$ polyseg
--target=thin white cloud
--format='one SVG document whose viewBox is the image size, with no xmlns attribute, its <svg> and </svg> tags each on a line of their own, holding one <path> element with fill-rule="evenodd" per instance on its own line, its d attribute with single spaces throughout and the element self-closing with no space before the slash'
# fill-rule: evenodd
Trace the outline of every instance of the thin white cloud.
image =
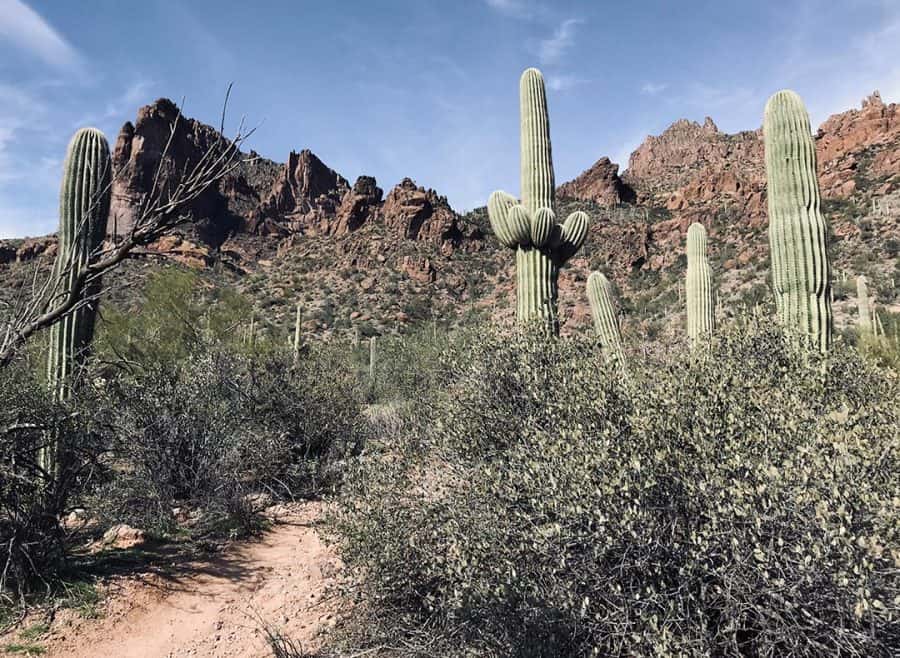
<svg viewBox="0 0 900 658">
<path fill-rule="evenodd" d="M 535 5 L 527 0 L 484 0 L 489 8 L 503 15 L 513 18 L 525 20 L 533 18 L 540 7 Z"/>
<path fill-rule="evenodd" d="M 556 29 L 552 37 L 540 41 L 538 49 L 538 56 L 541 63 L 545 65 L 554 63 L 558 61 L 566 51 L 574 45 L 574 41 L 576 26 L 583 23 L 583 19 L 571 18 L 562 22 Z"/>
<path fill-rule="evenodd" d="M 551 90 L 563 92 L 571 89 L 587 82 L 587 80 L 578 76 L 571 74 L 559 74 L 557 75 L 552 75 L 548 78 L 547 85 Z"/>
<path fill-rule="evenodd" d="M 6 41 L 42 60 L 46 63 L 56 68 L 69 71 L 81 71 L 83 64 L 80 55 L 62 36 L 37 13 L 20 0 L 0 0 L 0 41 Z"/>
<path fill-rule="evenodd" d="M 90 114 L 83 116 L 73 123 L 72 128 L 76 129 L 90 125 L 97 127 L 115 120 L 119 122 L 133 118 L 138 108 L 154 100 L 150 97 L 151 91 L 155 85 L 154 81 L 143 79 L 139 79 L 125 88 L 119 95 L 109 100 L 101 113 Z"/>
<path fill-rule="evenodd" d="M 757 98 L 757 92 L 745 86 L 729 86 L 713 85 L 700 82 L 695 82 L 686 85 L 684 94 L 681 100 L 683 104 L 693 107 L 702 111 L 724 110 L 726 114 L 737 114 L 737 111 L 751 105 Z"/>
<path fill-rule="evenodd" d="M 486 4 L 491 8 L 503 13 L 516 13 L 523 7 L 522 3 L 517 0 L 486 0 Z"/>
<path fill-rule="evenodd" d="M 641 93 L 645 95 L 654 96 L 658 94 L 667 89 L 669 85 L 666 83 L 656 83 L 648 82 L 643 84 L 641 88 Z"/>
<path fill-rule="evenodd" d="M 42 119 L 46 115 L 47 107 L 45 103 L 22 89 L 10 85 L 0 84 L 0 183 L 7 183 L 25 178 L 32 174 L 15 155 L 18 143 L 22 140 L 22 132 L 33 133 L 46 129 Z"/>
</svg>

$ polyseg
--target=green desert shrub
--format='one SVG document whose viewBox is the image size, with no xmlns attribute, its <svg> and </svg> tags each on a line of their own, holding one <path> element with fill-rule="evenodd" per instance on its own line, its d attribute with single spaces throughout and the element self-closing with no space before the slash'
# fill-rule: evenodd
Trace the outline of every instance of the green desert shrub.
<svg viewBox="0 0 900 658">
<path fill-rule="evenodd" d="M 361 446 L 364 424 L 359 387 L 350 362 L 340 351 L 325 347 L 307 347 L 296 364 L 288 353 L 242 354 L 221 346 L 210 345 L 178 362 L 167 362 L 108 382 L 102 411 L 117 458 L 116 476 L 97 497 L 96 504 L 110 520 L 125 521 L 156 532 L 171 532 L 177 523 L 171 509 L 184 508 L 201 512 L 200 532 L 237 523 L 237 530 L 249 530 L 255 519 L 248 509 L 254 494 L 267 493 L 279 499 L 316 495 L 336 482 L 338 461 Z"/>
<path fill-rule="evenodd" d="M 443 389 L 425 397 L 408 422 L 405 440 L 417 450 L 366 451 L 348 477 L 334 521 L 346 563 L 358 579 L 359 600 L 340 640 L 348 647 L 392 646 L 398 655 L 596 656 L 896 656 L 900 648 L 900 503 L 897 474 L 900 470 L 900 383 L 894 373 L 881 370 L 841 344 L 826 358 L 801 348 L 774 329 L 749 322 L 724 329 L 703 352 L 673 351 L 651 362 L 631 364 L 627 376 L 603 364 L 593 340 L 548 341 L 544 336 L 488 330 L 443 354 Z"/>
<path fill-rule="evenodd" d="M 239 293 L 230 287 L 210 288 L 195 271 L 170 267 L 155 273 L 148 278 L 140 292 L 139 307 L 110 304 L 105 305 L 99 325 L 96 348 L 98 361 L 128 367 L 174 362 L 212 342 L 238 345 L 245 337 L 251 314 L 251 303 Z"/>
<path fill-rule="evenodd" d="M 410 334 L 375 336 L 375 355 L 374 382 L 369 377 L 370 344 L 368 339 L 362 339 L 353 351 L 359 376 L 367 388 L 370 401 L 382 403 L 395 403 L 419 398 L 432 387 L 440 369 L 439 358 L 442 352 L 450 342 L 456 340 L 455 336 L 442 327 L 438 327 L 432 322 L 425 322 Z"/>
</svg>

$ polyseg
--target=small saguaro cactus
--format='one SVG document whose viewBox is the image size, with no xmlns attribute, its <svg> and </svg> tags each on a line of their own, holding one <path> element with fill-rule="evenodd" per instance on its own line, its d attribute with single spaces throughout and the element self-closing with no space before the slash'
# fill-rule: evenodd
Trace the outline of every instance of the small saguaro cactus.
<svg viewBox="0 0 900 658">
<path fill-rule="evenodd" d="M 522 75 L 520 81 L 521 138 L 521 204 L 511 195 L 501 191 L 493 192 L 487 204 L 492 229 L 501 244 L 516 251 L 517 277 L 517 318 L 521 323 L 541 319 L 547 322 L 553 332 L 558 332 L 557 304 L 558 293 L 557 282 L 559 268 L 576 253 L 586 239 L 589 221 L 586 213 L 579 211 L 571 213 L 562 225 L 556 223 L 554 211 L 555 187 L 544 78 L 537 69 L 529 68 Z"/>
<path fill-rule="evenodd" d="M 587 283 L 587 292 L 596 334 L 599 338 L 604 352 L 612 359 L 620 363 L 624 362 L 624 353 L 618 318 L 618 314 L 611 282 L 600 272 L 593 272 L 589 277 Z"/>
<path fill-rule="evenodd" d="M 859 276 L 857 279 L 857 298 L 859 318 L 859 327 L 861 331 L 871 332 L 874 328 L 872 308 L 868 292 L 867 282 L 864 276 Z"/>
<path fill-rule="evenodd" d="M 766 104 L 764 119 L 764 134 L 772 276 L 777 311 L 783 324 L 797 329 L 810 337 L 812 343 L 824 352 L 831 346 L 832 320 L 830 271 L 826 240 L 826 223 L 820 210 L 820 194 L 816 171 L 816 152 L 811 133 L 809 118 L 801 98 L 794 91 L 782 90 L 773 95 Z"/>
<path fill-rule="evenodd" d="M 686 278 L 687 332 L 692 344 L 696 344 L 702 337 L 711 335 L 715 329 L 715 298 L 712 286 L 712 277 L 707 255 L 707 235 L 705 227 L 699 223 L 692 223 L 687 232 L 687 273 Z"/>
<path fill-rule="evenodd" d="M 75 134 L 68 145 L 60 196 L 60 217 L 58 243 L 58 252 L 53 271 L 55 294 L 66 295 L 70 293 L 92 257 L 103 241 L 110 208 L 112 169 L 109 146 L 102 132 L 93 128 L 83 128 Z M 96 318 L 100 283 L 98 278 L 84 286 L 75 310 L 51 327 L 48 357 L 48 384 L 56 399 L 66 398 L 70 394 L 76 369 L 85 357 L 93 337 Z"/>
<path fill-rule="evenodd" d="M 293 347 L 293 356 L 295 363 L 299 360 L 301 350 L 302 328 L 302 306 L 299 302 L 296 308 L 296 312 L 294 333 L 292 349 Z"/>
</svg>

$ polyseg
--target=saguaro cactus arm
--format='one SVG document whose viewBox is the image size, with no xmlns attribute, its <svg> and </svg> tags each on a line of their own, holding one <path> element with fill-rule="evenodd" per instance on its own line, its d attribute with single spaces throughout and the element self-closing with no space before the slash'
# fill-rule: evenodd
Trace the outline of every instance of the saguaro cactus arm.
<svg viewBox="0 0 900 658">
<path fill-rule="evenodd" d="M 782 90 L 773 95 L 766 104 L 764 120 L 765 155 L 768 192 L 769 235 L 771 251 L 772 278 L 778 312 L 782 322 L 807 334 L 822 351 L 826 351 L 831 343 L 832 321 L 830 286 L 830 272 L 826 241 L 826 225 L 820 209 L 820 194 L 816 171 L 816 155 L 807 112 L 800 97 L 794 91 Z"/>
</svg>

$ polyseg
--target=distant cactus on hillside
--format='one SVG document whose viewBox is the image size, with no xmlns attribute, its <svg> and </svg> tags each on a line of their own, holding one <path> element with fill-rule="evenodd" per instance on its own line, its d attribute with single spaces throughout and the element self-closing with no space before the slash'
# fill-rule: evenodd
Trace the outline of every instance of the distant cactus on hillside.
<svg viewBox="0 0 900 658">
<path fill-rule="evenodd" d="M 692 344 L 696 344 L 702 337 L 711 335 L 715 329 L 715 296 L 712 287 L 712 275 L 707 256 L 707 235 L 703 224 L 695 223 L 689 227 L 687 234 L 687 266 L 686 285 L 687 317 L 687 332 Z"/>
</svg>

